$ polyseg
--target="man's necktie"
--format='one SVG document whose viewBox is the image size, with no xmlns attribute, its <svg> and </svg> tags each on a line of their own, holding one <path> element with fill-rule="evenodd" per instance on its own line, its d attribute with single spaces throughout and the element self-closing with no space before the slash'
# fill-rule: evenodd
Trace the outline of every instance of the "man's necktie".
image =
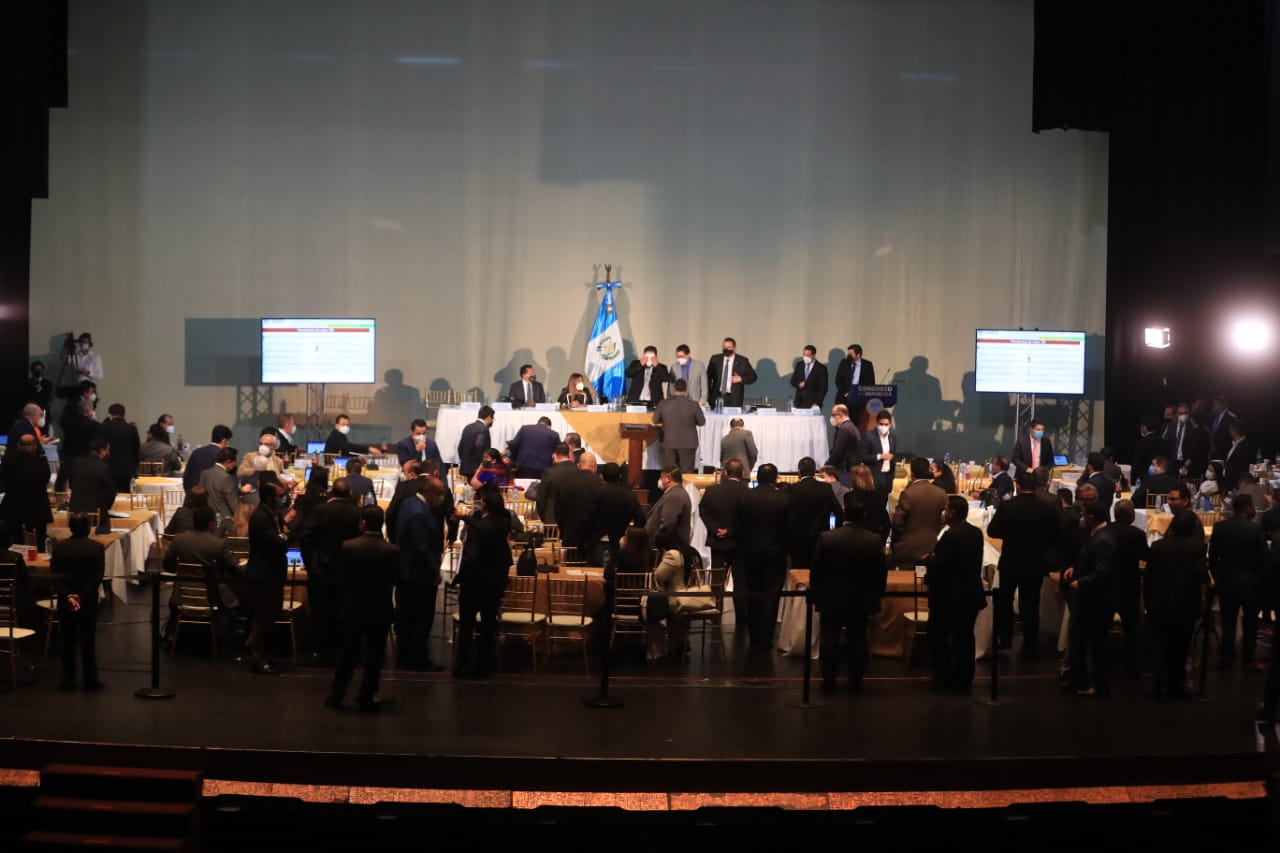
<svg viewBox="0 0 1280 853">
<path fill-rule="evenodd" d="M 1181 459 L 1182 455 L 1182 451 L 1184 432 L 1184 425 L 1180 424 L 1177 431 L 1177 454 Z"/>
<path fill-rule="evenodd" d="M 725 358 L 723 362 L 723 372 L 721 388 L 721 393 L 724 397 L 728 395 L 731 382 L 731 367 L 729 358 Z"/>
</svg>

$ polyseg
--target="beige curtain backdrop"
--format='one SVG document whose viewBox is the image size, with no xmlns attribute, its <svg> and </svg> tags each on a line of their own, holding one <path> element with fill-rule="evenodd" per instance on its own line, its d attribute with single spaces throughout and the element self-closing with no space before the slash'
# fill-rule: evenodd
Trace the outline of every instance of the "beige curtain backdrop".
<svg viewBox="0 0 1280 853">
<path fill-rule="evenodd" d="M 71 3 L 71 107 L 53 114 L 50 200 L 35 203 L 31 330 L 38 344 L 57 343 L 68 330 L 93 332 L 104 364 L 103 402 L 123 401 L 139 424 L 171 411 L 189 440 L 206 440 L 210 424 L 240 422 L 236 386 L 254 383 L 257 318 L 264 316 L 370 316 L 378 319 L 378 374 L 398 369 L 409 387 L 476 388 L 493 400 L 528 360 L 553 394 L 581 364 L 596 304 L 592 265 L 613 262 L 628 284 L 618 300 L 629 353 L 653 342 L 667 361 L 682 342 L 704 361 L 731 334 L 762 375 L 751 396 L 786 399 L 792 364 L 808 342 L 834 367 L 846 344 L 859 341 L 881 374 L 894 369 L 908 390 L 898 413 L 908 449 L 984 456 L 1011 443 L 1009 398 L 972 393 L 973 331 L 979 326 L 1104 330 L 1106 136 L 1030 133 L 1034 5 L 1023 0 L 657 0 L 626 2 L 579 0 L 92 2 Z M 1101 405 L 1041 402 L 1055 432 L 1101 429 Z M 400 409 L 359 418 L 393 439 L 408 432 Z M 276 387 L 268 400 L 273 409 L 304 409 L 303 388 Z M 1094 361 L 1088 396 L 1100 400 L 1100 362 Z M 370 397 L 382 384 L 329 390 Z"/>
</svg>

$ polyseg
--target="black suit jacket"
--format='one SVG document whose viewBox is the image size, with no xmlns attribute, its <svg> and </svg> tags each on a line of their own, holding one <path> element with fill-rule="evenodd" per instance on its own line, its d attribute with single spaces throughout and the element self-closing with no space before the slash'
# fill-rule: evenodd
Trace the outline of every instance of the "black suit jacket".
<svg viewBox="0 0 1280 853">
<path fill-rule="evenodd" d="M 848 396 L 852 387 L 853 363 L 847 356 L 841 360 L 838 367 L 835 380 L 836 391 L 835 404 L 849 404 Z M 873 363 L 863 357 L 857 386 L 869 386 L 875 384 L 875 372 Z"/>
<path fill-rule="evenodd" d="M 894 477 L 895 461 L 891 460 L 888 472 L 881 471 L 884 462 L 876 457 L 886 452 L 897 454 L 898 445 L 896 432 L 891 431 L 887 437 L 881 437 L 877 429 L 864 434 L 858 443 L 858 458 L 861 463 L 867 466 L 878 489 L 886 496 L 891 489 Z"/>
<path fill-rule="evenodd" d="M 856 425 L 850 419 L 841 423 L 835 430 L 831 453 L 829 458 L 825 464 L 830 465 L 842 471 L 848 471 L 860 460 L 859 449 L 861 434 Z"/>
<path fill-rule="evenodd" d="M 42 449 L 33 454 L 24 454 L 11 445 L 5 455 L 0 458 L 0 482 L 5 490 L 3 499 L 0 503 L 0 517 L 9 523 L 16 536 L 21 526 L 26 525 L 33 528 L 53 523 L 52 513 L 47 497 L 48 485 L 51 471 L 47 458 Z"/>
<path fill-rule="evenodd" d="M 1040 441 L 1040 458 L 1036 460 L 1031 460 L 1031 438 L 1025 434 L 1017 439 L 1011 461 L 1011 465 L 1015 471 L 1022 471 L 1041 467 L 1052 468 L 1054 464 L 1054 455 L 1051 441 L 1047 436 Z"/>
<path fill-rule="evenodd" d="M 1250 466 L 1254 463 L 1258 448 L 1254 440 L 1245 435 L 1233 451 L 1229 440 L 1223 455 L 1224 463 L 1224 475 L 1226 479 L 1226 486 L 1230 489 L 1234 489 L 1238 483 L 1241 475 L 1247 473 Z"/>
<path fill-rule="evenodd" d="M 535 503 L 541 520 L 559 525 L 563 544 L 572 547 L 581 547 L 590 540 L 594 524 L 596 494 L 603 484 L 596 474 L 578 469 L 572 462 L 565 461 L 555 464 L 548 468 L 538 485 Z"/>
<path fill-rule="evenodd" d="M 282 456 L 298 452 L 298 447 L 290 441 L 290 437 L 276 427 L 269 427 L 268 432 L 277 438 L 277 442 L 276 454 Z"/>
<path fill-rule="evenodd" d="M 793 568 L 808 568 L 819 535 L 830 529 L 829 516 L 835 514 L 837 527 L 843 523 L 843 511 L 835 498 L 835 493 L 827 483 L 819 481 L 812 477 L 805 477 L 787 488 L 787 536 Z"/>
<path fill-rule="evenodd" d="M 1182 455 L 1178 456 L 1177 432 L 1179 424 L 1175 421 L 1167 426 L 1167 430 L 1164 436 L 1169 446 L 1170 458 L 1177 460 L 1172 470 L 1176 471 L 1185 466 L 1187 470 L 1187 476 L 1195 478 L 1203 475 L 1209 459 L 1210 439 L 1207 430 L 1190 422 L 1185 425 L 1182 446 Z"/>
<path fill-rule="evenodd" d="M 740 552 L 753 557 L 757 556 L 783 558 L 788 554 L 788 518 L 787 511 L 788 497 L 786 491 L 777 486 L 761 486 L 754 489 L 749 489 L 739 505 L 733 528 Z"/>
<path fill-rule="evenodd" d="M 61 456 L 64 460 L 87 455 L 91 441 L 100 434 L 101 424 L 86 416 L 76 414 L 66 421 L 64 428 L 64 438 L 62 443 Z"/>
<path fill-rule="evenodd" d="M 139 460 L 140 440 L 136 426 L 120 418 L 109 418 L 100 425 L 100 434 L 109 441 L 110 453 L 108 460 L 108 466 L 115 480 L 128 480 L 136 475 Z"/>
<path fill-rule="evenodd" d="M 1166 471 L 1153 474 L 1144 474 L 1140 484 L 1132 494 L 1132 500 L 1136 508 L 1145 508 L 1148 494 L 1166 494 L 1171 491 L 1181 482 L 1177 476 Z"/>
<path fill-rule="evenodd" d="M 699 504 L 698 511 L 706 529 L 706 542 L 710 550 L 730 560 L 737 547 L 734 534 L 735 520 L 739 507 L 750 489 L 740 480 L 722 479 L 720 482 L 707 488 L 704 492 Z M 717 537 L 716 531 L 722 529 L 728 531 L 724 537 Z"/>
<path fill-rule="evenodd" d="M 1090 616 L 1099 616 L 1110 612 L 1113 607 L 1112 582 L 1118 559 L 1117 543 L 1109 525 L 1103 529 L 1093 531 L 1084 541 L 1074 567 L 1073 580 L 1079 583 L 1077 602 Z"/>
<path fill-rule="evenodd" d="M 926 572 L 924 582 L 928 588 L 929 609 L 949 609 L 965 612 L 975 612 L 987 607 L 982 580 L 984 541 L 981 529 L 964 522 L 948 528 L 939 539 L 934 552 L 925 559 Z"/>
<path fill-rule="evenodd" d="M 1201 585 L 1207 581 L 1205 545 L 1202 538 L 1167 536 L 1150 546 L 1143 584 L 1143 599 L 1147 609 L 1154 619 L 1177 620 L 1189 625 L 1201 614 Z"/>
<path fill-rule="evenodd" d="M 490 430 L 483 420 L 478 419 L 463 427 L 458 445 L 459 473 L 468 480 L 473 476 L 481 461 L 483 452 L 491 447 Z"/>
<path fill-rule="evenodd" d="M 1030 493 L 1024 493 L 1003 501 L 997 509 L 988 526 L 988 535 L 1002 540 L 999 567 L 1002 577 L 1012 579 L 1024 577 L 1044 576 L 1049 570 L 1049 556 L 1058 539 L 1060 531 L 1059 517 L 1053 506 Z"/>
<path fill-rule="evenodd" d="M 532 391 L 532 400 L 526 400 L 523 380 L 517 380 L 509 386 L 508 396 L 513 407 L 522 407 L 529 403 L 546 403 L 545 389 L 542 383 L 535 381 L 531 383 Z"/>
<path fill-rule="evenodd" d="M 805 380 L 805 365 L 803 360 L 796 363 L 791 380 L 791 386 L 797 389 L 792 403 L 795 408 L 809 408 L 816 406 L 823 407 L 828 387 L 828 374 L 826 366 L 815 359 L 811 367 L 809 378 Z M 805 383 L 804 388 L 799 387 L 801 382 Z"/>
<path fill-rule="evenodd" d="M 260 504 L 250 517 L 248 534 L 249 544 L 249 555 L 244 574 L 247 579 L 267 583 L 283 583 L 287 576 L 287 544 L 284 538 L 280 535 L 282 528 L 274 511 L 265 504 Z M 310 579 L 312 567 L 308 566 L 308 576 Z"/>
<path fill-rule="evenodd" d="M 190 456 L 183 474 L 183 483 L 185 490 L 189 491 L 197 485 L 203 472 L 214 465 L 221 449 L 217 444 L 206 444 L 193 451 Z"/>
<path fill-rule="evenodd" d="M 1156 455 L 1162 455 L 1168 458 L 1170 453 L 1167 441 L 1157 433 L 1153 432 L 1141 437 L 1136 444 L 1131 461 L 1132 477 L 1138 481 L 1146 478 L 1148 469 Z M 1170 458 L 1170 464 L 1174 461 Z"/>
<path fill-rule="evenodd" d="M 639 359 L 635 359 L 627 366 L 626 375 L 628 382 L 626 401 L 631 404 L 639 404 L 642 390 L 645 367 Z M 650 375 L 650 404 L 655 405 L 664 399 L 664 386 L 671 378 L 666 364 L 659 363 L 654 365 Z"/>
<path fill-rule="evenodd" d="M 619 546 L 627 528 L 632 525 L 644 526 L 646 519 L 645 514 L 634 492 L 621 483 L 611 484 L 602 482 L 595 491 L 593 532 L 592 539 L 608 538 L 612 547 L 616 550 Z"/>
<path fill-rule="evenodd" d="M 339 556 L 343 543 L 359 535 L 360 513 L 359 507 L 350 500 L 332 498 L 308 512 L 304 534 L 312 550 L 312 562 L 307 567 L 309 580 L 325 584 L 337 584 L 339 580 Z"/>
<path fill-rule="evenodd" d="M 1218 522 L 1214 526 L 1209 545 L 1210 566 L 1214 574 L 1217 590 L 1221 596 L 1239 601 L 1252 601 L 1262 592 L 1262 573 L 1267 554 L 1261 530 L 1252 520 L 1241 517 L 1232 517 Z"/>
<path fill-rule="evenodd" d="M 1145 533 L 1133 525 L 1116 523 L 1111 526 L 1110 533 L 1116 542 L 1117 556 L 1112 582 L 1116 606 L 1138 605 L 1141 584 L 1140 563 L 1146 560 L 1149 552 Z"/>
<path fill-rule="evenodd" d="M 1102 472 L 1096 472 L 1087 478 L 1086 482 L 1092 485 L 1097 489 L 1098 495 L 1098 500 L 1109 508 L 1115 499 L 1116 495 L 1116 484 L 1114 479 Z"/>
<path fill-rule="evenodd" d="M 1205 429 L 1209 433 L 1211 458 L 1224 458 L 1232 442 L 1230 431 L 1230 427 L 1237 419 L 1234 413 L 1229 410 L 1223 413 L 1221 420 L 1215 428 L 1214 422 L 1217 416 L 1210 413 Z"/>
<path fill-rule="evenodd" d="M 742 406 L 745 394 L 745 387 L 756 382 L 757 376 L 749 359 L 737 352 L 733 359 L 732 375 L 740 377 L 741 382 L 731 384 L 730 388 L 723 390 L 725 406 Z M 718 353 L 709 359 L 707 371 L 708 393 L 708 401 L 714 404 L 721 391 L 720 385 L 724 364 L 724 356 Z"/>
<path fill-rule="evenodd" d="M 821 534 L 817 539 L 811 561 L 810 581 L 811 595 L 816 609 L 825 614 L 843 614 L 866 617 L 878 612 L 887 577 L 887 569 L 882 540 L 860 526 L 850 524 Z"/>
<path fill-rule="evenodd" d="M 342 614 L 346 618 L 359 624 L 382 626 L 390 624 L 394 614 L 392 593 L 399 574 L 399 550 L 397 546 L 384 540 L 380 532 L 367 532 L 343 542 L 339 551 L 338 577 L 343 596 Z"/>
<path fill-rule="evenodd" d="M 385 524 L 388 539 L 393 543 L 397 543 L 397 528 L 399 511 L 405 500 L 409 499 L 418 494 L 421 487 L 418 479 L 399 481 L 388 505 L 385 516 Z"/>
<path fill-rule="evenodd" d="M 109 526 L 109 513 L 116 497 L 116 491 L 114 481 L 107 463 L 95 455 L 87 455 L 70 461 L 69 485 L 71 489 L 70 512 L 99 512 L 99 526 Z"/>
<path fill-rule="evenodd" d="M 82 605 L 96 606 L 98 591 L 105 572 L 105 548 L 98 542 L 88 537 L 73 537 L 54 542 L 51 557 L 51 576 L 61 598 L 71 594 L 80 595 Z"/>
</svg>

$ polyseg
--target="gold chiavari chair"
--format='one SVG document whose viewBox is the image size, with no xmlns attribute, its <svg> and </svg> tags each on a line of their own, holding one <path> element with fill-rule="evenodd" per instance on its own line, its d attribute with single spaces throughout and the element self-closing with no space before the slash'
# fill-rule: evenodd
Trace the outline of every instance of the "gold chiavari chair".
<svg viewBox="0 0 1280 853">
<path fill-rule="evenodd" d="M 551 653 L 551 643 L 556 640 L 581 641 L 584 660 L 584 671 L 589 674 L 589 652 L 587 642 L 594 619 L 585 613 L 587 578 L 559 578 L 551 577 L 546 580 L 548 595 L 548 612 L 545 636 L 547 654 Z"/>
</svg>

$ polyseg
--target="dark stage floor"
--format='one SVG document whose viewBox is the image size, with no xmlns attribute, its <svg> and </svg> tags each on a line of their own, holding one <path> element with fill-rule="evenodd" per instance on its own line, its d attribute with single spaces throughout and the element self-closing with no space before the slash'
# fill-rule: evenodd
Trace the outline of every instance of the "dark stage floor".
<svg viewBox="0 0 1280 853">
<path fill-rule="evenodd" d="M 508 648 L 506 672 L 485 681 L 457 681 L 448 676 L 385 671 L 382 693 L 398 699 L 378 716 L 324 708 L 329 673 L 301 662 L 277 676 L 252 675 L 234 661 L 211 662 L 199 631 L 193 630 L 175 657 L 163 656 L 163 683 L 178 690 L 176 699 L 146 702 L 132 693 L 148 683 L 147 607 L 117 603 L 105 611 L 99 633 L 104 693 L 59 693 L 57 655 L 37 664 L 36 681 L 0 696 L 0 767 L 36 769 L 51 760 L 196 767 L 215 778 L 283 783 L 573 791 L 925 791 L 1121 785 L 1199 784 L 1259 780 L 1280 765 L 1275 729 L 1254 724 L 1264 674 L 1211 671 L 1207 702 L 1156 703 L 1150 678 L 1116 681 L 1110 700 L 1082 699 L 1061 691 L 1053 656 L 1032 665 L 1002 654 L 1001 705 L 988 707 L 988 667 L 980 662 L 978 683 L 969 698 L 932 691 L 925 661 L 875 660 L 864 692 L 813 693 L 816 708 L 800 709 L 802 661 L 772 653 L 751 653 L 727 634 L 725 648 L 709 643 L 703 660 L 695 637 L 692 661 L 646 666 L 637 655 L 617 654 L 610 691 L 626 705 L 610 711 L 584 707 L 583 700 L 597 693 L 598 677 L 583 675 L 580 653 L 561 655 L 535 675 L 522 648 Z M 448 646 L 437 639 L 437 660 L 448 660 Z"/>
</svg>

